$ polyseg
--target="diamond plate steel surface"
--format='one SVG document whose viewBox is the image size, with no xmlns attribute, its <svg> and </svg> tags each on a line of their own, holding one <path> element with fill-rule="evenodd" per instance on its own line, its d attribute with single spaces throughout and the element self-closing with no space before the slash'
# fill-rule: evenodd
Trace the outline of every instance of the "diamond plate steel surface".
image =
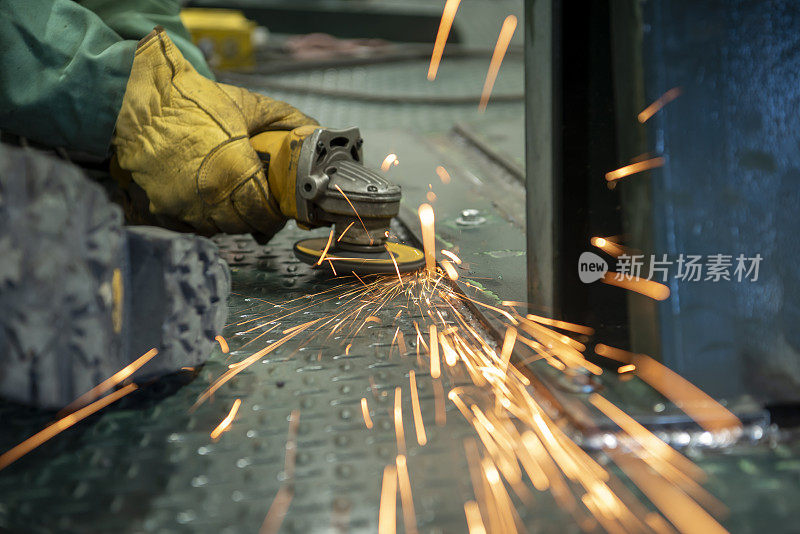
<svg viewBox="0 0 800 534">
<path fill-rule="evenodd" d="M 247 332 L 250 323 L 240 325 L 275 305 L 342 283 L 295 260 L 290 251 L 293 241 L 309 234 L 289 227 L 264 247 L 245 237 L 224 237 L 216 240 L 232 267 L 234 286 L 225 336 L 232 350 L 227 356 L 217 349 L 195 380 L 188 382 L 189 374 L 159 380 L 44 445 L 0 474 L 0 527 L 13 532 L 256 533 L 284 480 L 284 458 L 290 412 L 300 410 L 294 497 L 281 531 L 292 533 L 331 532 L 376 532 L 382 469 L 398 454 L 392 411 L 395 387 L 402 387 L 402 407 L 411 484 L 420 532 L 465 532 L 462 504 L 473 497 L 462 441 L 475 434 L 448 401 L 445 426 L 437 426 L 435 381 L 415 362 L 413 314 L 394 325 L 395 307 L 380 312 L 381 325 L 371 323 L 360 332 L 346 355 L 339 341 L 304 344 L 302 335 L 274 351 L 222 387 L 209 402 L 190 412 L 198 395 L 233 361 L 238 361 L 281 335 L 271 332 L 256 340 L 269 325 Z M 753 532 L 769 524 L 774 532 L 786 532 L 787 519 L 798 518 L 796 503 L 800 473 L 797 446 L 765 446 L 727 451 L 691 452 L 692 458 L 712 476 L 709 486 L 733 511 L 726 524 L 735 532 Z M 529 532 L 569 532 L 578 530 L 545 493 L 537 493 L 533 506 L 517 506 Z M 3 403 L 0 445 L 3 451 L 48 423 L 48 415 Z M 410 400 L 408 371 L 417 372 L 419 396 L 428 442 L 423 448 L 416 443 Z M 335 299 L 281 322 L 284 329 L 336 311 L 341 304 Z M 215 441 L 208 435 L 239 397 L 243 403 L 229 431 Z M 404 333 L 409 349 L 405 356 L 389 348 L 398 325 Z M 367 397 L 375 427 L 367 430 L 360 409 L 360 398 Z M 455 384 L 443 377 L 442 394 Z"/>
<path fill-rule="evenodd" d="M 282 483 L 289 414 L 295 409 L 300 411 L 294 496 L 281 532 L 375 532 L 382 470 L 398 454 L 392 413 L 395 388 L 402 387 L 402 406 L 410 475 L 420 529 L 424 532 L 462 532 L 465 528 L 462 504 L 473 497 L 462 441 L 473 432 L 448 401 L 445 426 L 436 425 L 437 402 L 443 409 L 447 391 L 453 384 L 445 378 L 435 381 L 415 362 L 413 314 L 393 324 L 396 308 L 388 307 L 378 314 L 383 326 L 371 323 L 354 338 L 348 355 L 340 340 L 305 345 L 301 336 L 277 349 L 233 379 L 195 412 L 189 410 L 199 394 L 224 371 L 228 361 L 238 361 L 281 336 L 276 332 L 259 337 L 270 325 L 250 331 L 250 319 L 277 304 L 342 283 L 297 261 L 290 251 L 294 241 L 309 234 L 289 227 L 264 247 L 245 237 L 224 237 L 216 240 L 232 269 L 233 283 L 228 326 L 224 333 L 232 351 L 226 355 L 218 349 L 191 384 L 178 377 L 164 378 L 58 437 L 0 474 L 0 525 L 14 532 L 256 532 Z M 47 415 L 3 404 L 4 431 L 0 445 L 5 450 L 48 422 Z M 423 448 L 417 445 L 411 413 L 409 372 L 416 371 L 420 403 L 428 442 Z M 283 329 L 335 312 L 341 303 L 334 299 L 281 322 Z M 222 420 L 237 397 L 244 401 L 230 430 L 215 442 L 208 433 Z M 405 334 L 409 355 L 389 348 L 398 325 Z M 360 406 L 362 396 L 367 398 L 375 428 L 366 429 Z M 442 387 L 438 397 L 434 381 Z"/>
</svg>

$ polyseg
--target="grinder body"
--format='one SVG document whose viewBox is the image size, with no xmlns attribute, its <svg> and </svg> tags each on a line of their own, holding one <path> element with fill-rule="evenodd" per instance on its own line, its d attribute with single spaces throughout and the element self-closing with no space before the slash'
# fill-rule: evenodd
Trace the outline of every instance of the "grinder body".
<svg viewBox="0 0 800 534">
<path fill-rule="evenodd" d="M 401 188 L 377 172 L 364 166 L 362 150 L 363 141 L 358 128 L 339 130 L 318 128 L 303 139 L 297 159 L 294 189 L 298 226 L 308 229 L 324 226 L 334 226 L 334 236 L 332 240 L 315 238 L 300 241 L 295 246 L 295 253 L 303 262 L 320 265 L 325 254 L 339 267 L 360 272 L 387 272 L 416 270 L 424 261 L 424 255 L 415 248 L 388 241 L 391 219 L 399 213 Z M 267 133 L 251 137 L 251 143 L 267 166 L 269 161 L 265 143 L 260 138 L 271 133 Z"/>
</svg>

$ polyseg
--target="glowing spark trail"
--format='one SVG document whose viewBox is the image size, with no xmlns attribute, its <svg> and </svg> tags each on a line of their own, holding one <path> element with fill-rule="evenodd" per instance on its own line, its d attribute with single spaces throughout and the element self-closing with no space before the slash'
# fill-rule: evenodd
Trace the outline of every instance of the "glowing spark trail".
<svg viewBox="0 0 800 534">
<path fill-rule="evenodd" d="M 361 405 L 362 413 L 365 425 L 368 429 L 373 429 L 373 423 L 370 415 L 366 397 L 365 399 L 363 396 L 361 400 Z"/>
<path fill-rule="evenodd" d="M 294 495 L 294 474 L 297 451 L 297 438 L 299 427 L 299 420 L 300 414 L 299 410 L 293 410 L 289 417 L 290 422 L 287 440 L 285 446 L 284 483 L 279 490 L 269 509 L 259 530 L 259 534 L 276 534 L 279 530 L 286 515 Z"/>
<path fill-rule="evenodd" d="M 401 398 L 402 400 L 401 389 L 399 386 L 395 388 L 394 407 L 393 413 L 398 453 L 404 455 L 406 451 L 405 436 L 403 424 Z"/>
<path fill-rule="evenodd" d="M 58 416 L 63 416 L 88 403 L 93 401 L 116 385 L 122 382 L 158 354 L 158 350 L 153 348 L 113 375 L 79 397 L 59 412 Z"/>
<path fill-rule="evenodd" d="M 445 168 L 441 166 L 437 166 L 436 168 L 436 172 L 440 179 L 443 184 L 449 184 L 451 181 L 451 177 L 450 175 Z"/>
<path fill-rule="evenodd" d="M 381 165 L 381 170 L 385 172 L 389 170 L 393 166 L 399 165 L 399 161 L 396 154 L 390 152 L 383 161 Z"/>
<path fill-rule="evenodd" d="M 594 346 L 597 354 L 623 363 L 636 365 L 638 376 L 671 401 L 705 429 L 711 431 L 740 431 L 741 423 L 737 417 L 707 394 L 673 371 L 659 362 L 646 355 L 633 353 L 601 344 Z"/>
<path fill-rule="evenodd" d="M 334 228 L 332 227 L 326 244 L 316 264 L 317 265 L 321 265 L 324 260 L 327 253 L 331 245 L 334 233 Z"/>
<path fill-rule="evenodd" d="M 388 465 L 384 468 L 379 509 L 378 534 L 394 534 L 396 531 L 396 516 L 397 482 L 397 476 L 396 467 L 392 465 Z"/>
<path fill-rule="evenodd" d="M 517 18 L 513 15 L 507 16 L 502 25 L 494 51 L 492 56 L 482 92 L 478 110 L 481 112 L 485 111 L 502 62 L 517 25 Z"/>
<path fill-rule="evenodd" d="M 427 79 L 431 81 L 435 79 L 437 74 L 439 65 L 442 57 L 446 42 L 448 38 L 453 21 L 461 0 L 447 0 L 443 11 L 432 54 L 428 72 Z"/>
<path fill-rule="evenodd" d="M 401 454 L 396 457 L 397 478 L 398 478 L 402 504 L 405 530 L 407 534 L 412 534 L 417 533 L 417 528 L 416 519 L 409 474 L 407 464 L 406 457 Z"/>
<path fill-rule="evenodd" d="M 440 363 L 438 337 L 436 325 L 432 324 L 429 328 L 430 340 L 430 371 L 431 377 L 435 379 L 440 377 Z"/>
<path fill-rule="evenodd" d="M 409 377 L 412 402 L 412 409 L 417 441 L 420 446 L 426 445 L 427 439 L 418 396 L 416 377 L 414 370 L 409 370 Z"/>
<path fill-rule="evenodd" d="M 356 215 L 360 222 L 365 232 L 370 239 L 370 244 L 373 244 L 373 240 L 370 233 L 367 229 L 364 223 L 353 204 L 347 196 L 338 185 L 339 184 L 334 184 L 336 189 L 340 192 L 350 206 L 353 211 Z"/>
<path fill-rule="evenodd" d="M 434 228 L 435 220 L 433 209 L 429 204 L 423 204 L 419 206 L 418 212 L 422 230 L 423 238 L 423 245 L 426 262 L 426 270 L 429 276 L 435 275 L 435 257 L 436 251 L 435 236 L 435 232 Z"/>
<path fill-rule="evenodd" d="M 73 425 L 123 397 L 137 389 L 136 384 L 130 384 L 99 400 L 80 409 L 60 419 L 29 438 L 0 456 L 0 470 L 1 470 L 41 445 L 45 442 Z"/>
<path fill-rule="evenodd" d="M 457 255 L 450 251 L 445 249 L 441 250 L 442 255 L 446 256 L 456 264 L 461 266 L 462 261 Z"/>
<path fill-rule="evenodd" d="M 450 262 L 446 260 L 442 260 L 440 263 L 445 272 L 450 280 L 458 280 L 458 273 Z"/>
<path fill-rule="evenodd" d="M 681 87 L 676 87 L 669 90 L 643 110 L 637 117 L 640 123 L 644 123 L 667 104 L 681 95 L 682 91 Z"/>
<path fill-rule="evenodd" d="M 220 346 L 221 350 L 224 354 L 228 354 L 229 352 L 229 348 L 227 343 L 224 337 L 220 335 L 216 335 L 215 339 L 218 343 Z"/>
<path fill-rule="evenodd" d="M 607 238 L 599 237 L 593 237 L 590 241 L 591 244 L 596 247 L 615 257 L 618 257 L 626 252 L 625 248 Z"/>
<path fill-rule="evenodd" d="M 631 164 L 609 172 L 604 176 L 608 182 L 615 181 L 627 176 L 655 168 L 662 167 L 665 163 L 665 158 L 661 157 L 657 157 Z"/>
<path fill-rule="evenodd" d="M 486 530 L 482 520 L 478 504 L 474 501 L 469 501 L 464 504 L 464 509 L 469 532 L 469 534 L 486 534 Z"/>
<path fill-rule="evenodd" d="M 339 236 L 337 239 L 337 242 L 340 242 L 341 240 L 350 228 L 353 226 L 354 222 L 355 221 L 351 221 L 350 223 L 345 229 Z"/>
<path fill-rule="evenodd" d="M 233 404 L 232 408 L 228 414 L 211 433 L 210 436 L 213 440 L 217 440 L 222 433 L 228 430 L 236 415 L 241 404 L 241 399 L 236 399 Z"/>
<path fill-rule="evenodd" d="M 584 326 L 539 316 L 527 313 L 526 318 L 541 324 L 543 324 L 570 331 L 586 335 L 594 335 L 594 329 L 589 327 Z"/>
<path fill-rule="evenodd" d="M 635 277 L 629 280 L 624 278 L 619 280 L 617 278 L 617 274 L 606 272 L 602 279 L 603 283 L 615 286 L 632 291 L 636 292 L 659 301 L 665 300 L 669 297 L 670 293 L 669 287 L 663 284 L 651 280 Z"/>
<path fill-rule="evenodd" d="M 205 401 L 225 383 L 251 364 L 256 362 L 265 355 L 274 350 L 321 319 L 317 319 L 306 324 L 277 341 L 258 351 L 244 360 L 235 369 L 229 369 L 219 378 L 204 392 L 199 397 L 191 409 L 194 409 Z"/>
</svg>

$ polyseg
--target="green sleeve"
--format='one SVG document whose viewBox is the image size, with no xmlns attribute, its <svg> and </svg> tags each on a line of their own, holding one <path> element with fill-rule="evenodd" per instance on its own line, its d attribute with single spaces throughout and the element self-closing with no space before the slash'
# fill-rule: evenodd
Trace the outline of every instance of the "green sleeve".
<svg viewBox="0 0 800 534">
<path fill-rule="evenodd" d="M 194 45 L 188 32 L 182 23 L 180 17 L 181 1 L 176 0 L 79 0 L 80 4 L 94 12 L 112 29 L 125 39 L 139 40 L 152 31 L 155 26 L 160 25 L 166 30 L 169 36 L 185 57 L 201 75 L 213 80 L 214 77 L 200 49 Z"/>
<path fill-rule="evenodd" d="M 106 154 L 125 91 L 137 42 L 133 40 L 124 40 L 91 11 L 69 0 L 0 0 L 0 122 L 0 129 L 52 146 L 58 146 L 102 156 Z"/>
</svg>

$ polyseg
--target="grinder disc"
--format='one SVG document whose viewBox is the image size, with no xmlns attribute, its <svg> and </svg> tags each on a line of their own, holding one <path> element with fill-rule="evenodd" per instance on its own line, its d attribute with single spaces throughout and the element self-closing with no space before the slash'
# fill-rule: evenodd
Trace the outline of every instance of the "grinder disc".
<svg viewBox="0 0 800 534">
<path fill-rule="evenodd" d="M 386 242 L 386 248 L 378 248 L 375 252 L 369 251 L 359 251 L 347 250 L 333 246 L 327 251 L 325 257 L 332 260 L 334 269 L 341 273 L 353 272 L 370 274 L 375 273 L 396 273 L 394 263 L 389 255 L 390 250 L 400 272 L 410 272 L 421 268 L 425 263 L 424 253 L 414 247 L 392 242 Z M 328 238 L 311 238 L 295 242 L 294 249 L 295 256 L 306 264 L 315 265 L 318 261 L 328 241 Z"/>
</svg>

